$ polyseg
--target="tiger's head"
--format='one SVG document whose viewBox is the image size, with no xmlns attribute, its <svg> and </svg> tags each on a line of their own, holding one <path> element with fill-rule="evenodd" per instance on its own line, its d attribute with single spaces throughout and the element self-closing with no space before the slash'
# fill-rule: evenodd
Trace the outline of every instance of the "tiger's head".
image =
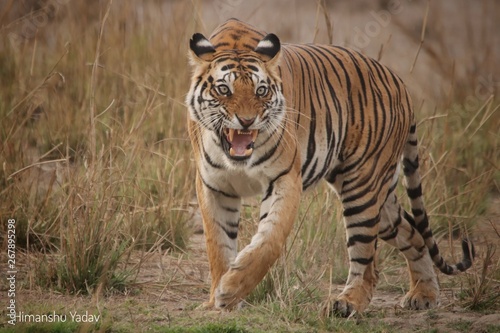
<svg viewBox="0 0 500 333">
<path fill-rule="evenodd" d="M 202 34 L 196 33 L 190 41 L 190 59 L 194 69 L 194 73 L 187 99 L 187 103 L 191 119 L 199 124 L 203 128 L 213 132 L 219 140 L 220 146 L 229 159 L 235 161 L 244 161 L 251 157 L 254 150 L 254 145 L 259 137 L 263 140 L 270 137 L 281 125 L 285 111 L 285 99 L 283 95 L 281 81 L 278 68 L 281 45 L 277 35 L 270 34 L 261 39 L 253 50 L 217 50 Z"/>
</svg>

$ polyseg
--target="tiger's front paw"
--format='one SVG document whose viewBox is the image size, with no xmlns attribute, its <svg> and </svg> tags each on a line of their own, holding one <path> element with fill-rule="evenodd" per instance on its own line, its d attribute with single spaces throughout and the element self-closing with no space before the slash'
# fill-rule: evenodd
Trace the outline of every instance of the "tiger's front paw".
<svg viewBox="0 0 500 333">
<path fill-rule="evenodd" d="M 246 286 L 245 280 L 241 274 L 237 271 L 232 271 L 230 270 L 223 276 L 215 294 L 215 307 L 220 309 L 229 310 L 233 309 L 247 296 L 250 291 Z"/>
<path fill-rule="evenodd" d="M 207 302 L 203 302 L 198 308 L 198 309 L 203 310 L 211 310 L 213 309 L 215 305 L 213 301 L 209 301 Z"/>
<path fill-rule="evenodd" d="M 355 306 L 351 303 L 344 299 L 336 299 L 332 300 L 328 300 L 324 305 L 322 311 L 322 315 L 325 317 L 331 317 L 335 316 L 344 317 L 349 317 L 355 310 Z"/>
<path fill-rule="evenodd" d="M 238 292 L 236 290 L 232 290 L 226 289 L 220 286 L 217 290 L 216 292 L 215 299 L 215 307 L 219 309 L 230 310 L 234 309 L 234 308 L 241 300 L 240 296 L 239 298 L 238 296 Z"/>
<path fill-rule="evenodd" d="M 330 316 L 349 317 L 357 313 L 362 313 L 368 306 L 371 300 L 373 289 L 367 282 L 363 282 L 361 283 L 356 283 L 348 287 L 335 299 L 327 301 L 322 311 L 324 316 Z"/>
<path fill-rule="evenodd" d="M 353 301 L 344 296 L 339 296 L 338 298 L 333 300 L 327 301 L 323 308 L 322 312 L 323 316 L 328 317 L 336 316 L 337 317 L 342 317 L 347 318 L 356 313 L 360 313 L 366 308 L 367 304 L 365 305 L 361 304 L 357 304 Z"/>
</svg>

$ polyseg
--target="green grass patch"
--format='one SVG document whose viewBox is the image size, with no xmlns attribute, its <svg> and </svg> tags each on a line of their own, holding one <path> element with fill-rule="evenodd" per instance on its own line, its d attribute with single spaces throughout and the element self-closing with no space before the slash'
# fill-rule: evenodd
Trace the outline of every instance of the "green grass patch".
<svg viewBox="0 0 500 333">
<path fill-rule="evenodd" d="M 63 333 L 69 333 L 78 332 L 79 328 L 78 324 L 74 322 L 59 322 L 57 323 L 36 323 L 38 324 L 30 323 L 31 324 L 23 323 L 19 323 L 14 326 L 7 326 L 0 329 L 0 333 Z"/>
<path fill-rule="evenodd" d="M 160 328 L 155 332 L 162 333 L 249 333 L 252 332 L 242 327 L 235 323 L 222 324 L 220 323 L 210 323 L 205 325 L 201 325 L 197 327 L 186 328 L 184 327 L 176 327 Z"/>
</svg>

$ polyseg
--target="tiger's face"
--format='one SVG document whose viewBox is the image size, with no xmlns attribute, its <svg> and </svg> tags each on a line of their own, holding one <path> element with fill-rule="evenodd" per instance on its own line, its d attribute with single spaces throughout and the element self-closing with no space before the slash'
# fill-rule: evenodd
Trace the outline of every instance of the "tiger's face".
<svg viewBox="0 0 500 333">
<path fill-rule="evenodd" d="M 226 50 L 217 52 L 209 41 L 199 34 L 195 34 L 191 42 L 191 58 L 194 65 L 195 71 L 187 101 L 191 119 L 199 124 L 203 128 L 213 132 L 218 139 L 217 143 L 228 158 L 234 161 L 243 161 L 249 159 L 253 154 L 258 138 L 265 140 L 282 125 L 285 109 L 285 102 L 277 69 L 278 65 L 279 41 L 276 36 L 266 36 L 258 45 L 254 51 Z"/>
</svg>

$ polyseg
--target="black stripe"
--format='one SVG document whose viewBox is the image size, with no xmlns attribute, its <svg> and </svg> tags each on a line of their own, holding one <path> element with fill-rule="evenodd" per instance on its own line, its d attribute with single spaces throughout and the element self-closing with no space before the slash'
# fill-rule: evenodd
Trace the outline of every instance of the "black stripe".
<svg viewBox="0 0 500 333">
<path fill-rule="evenodd" d="M 230 227 L 234 228 L 238 228 L 239 226 L 239 221 L 235 222 L 231 221 L 227 221 L 226 224 L 227 225 Z"/>
<path fill-rule="evenodd" d="M 402 252 L 403 252 L 408 250 L 412 248 L 412 245 L 408 245 L 406 246 L 405 246 L 401 248 L 398 249 Z"/>
<path fill-rule="evenodd" d="M 355 176 L 343 182 L 342 195 L 343 196 L 342 201 L 343 204 L 357 200 L 364 197 L 373 191 L 374 185 L 370 181 L 375 171 L 373 166 L 371 170 L 366 174 L 369 175 L 363 178 L 365 179 L 359 179 L 356 174 Z M 356 191 L 353 195 L 347 196 L 346 194 L 352 191 Z M 355 185 L 350 189 L 346 189 L 351 183 Z M 361 190 L 361 186 L 357 184 L 363 184 L 364 188 L 365 189 Z"/>
<path fill-rule="evenodd" d="M 411 259 L 411 261 L 413 261 L 414 262 L 419 260 L 422 259 L 423 255 L 424 257 L 424 252 L 419 252 L 419 253 L 416 257 Z"/>
<path fill-rule="evenodd" d="M 405 158 L 403 160 L 403 170 L 405 175 L 407 176 L 411 175 L 418 169 L 419 165 L 419 162 L 418 155 L 415 160 L 416 161 L 410 161 L 409 159 Z"/>
<path fill-rule="evenodd" d="M 381 230 L 379 230 L 379 235 L 382 235 L 387 232 L 392 228 L 392 225 L 388 225 L 387 227 Z M 393 233 L 393 230 L 392 231 Z"/>
<path fill-rule="evenodd" d="M 349 238 L 347 243 L 347 247 L 353 246 L 354 245 L 358 242 L 360 243 L 367 244 L 373 242 L 377 237 L 377 235 L 368 235 L 358 234 L 350 237 Z"/>
<path fill-rule="evenodd" d="M 331 184 L 335 183 L 337 175 L 341 173 L 342 171 L 340 166 L 338 165 L 326 175 L 325 179 Z"/>
<path fill-rule="evenodd" d="M 416 125 L 417 124 L 413 123 L 410 128 L 410 133 L 413 134 L 416 132 Z"/>
<path fill-rule="evenodd" d="M 259 68 L 253 65 L 247 65 L 246 67 L 252 71 L 255 72 L 259 72 Z"/>
<path fill-rule="evenodd" d="M 442 266 L 445 265 L 443 257 L 440 256 L 439 259 L 438 263 L 435 263 L 438 268 L 444 267 Z"/>
<path fill-rule="evenodd" d="M 231 38 L 235 41 L 237 41 L 241 39 L 241 35 L 239 35 L 235 33 L 231 33 L 229 34 Z"/>
<path fill-rule="evenodd" d="M 223 65 L 225 66 L 221 67 L 221 71 L 226 71 L 234 68 L 237 66 L 234 64 L 226 64 L 228 65 Z"/>
<path fill-rule="evenodd" d="M 310 114 L 310 122 L 308 131 L 309 135 L 307 142 L 307 149 L 305 158 L 302 164 L 302 174 L 305 174 L 305 172 L 312 160 L 316 150 L 315 134 L 316 130 L 316 112 L 312 98 L 311 92 L 309 89 L 309 100 L 308 98 L 309 105 L 304 106 L 309 108 Z M 301 73 L 301 82 L 305 83 L 314 81 L 314 77 L 311 77 L 310 73 L 313 72 L 309 66 L 309 62 L 299 53 L 295 53 L 299 61 Z M 308 80 L 306 80 L 306 75 L 304 70 L 306 70 L 309 75 Z M 308 91 L 305 89 L 303 89 L 304 96 Z M 304 104 L 307 102 L 304 99 Z"/>
<path fill-rule="evenodd" d="M 363 212 L 367 209 L 374 206 L 377 202 L 377 198 L 376 197 L 372 197 L 371 199 L 366 202 L 362 204 L 357 206 L 344 209 L 343 215 L 344 217 L 348 217 L 359 214 Z M 342 200 L 343 204 L 346 200 Z"/>
<path fill-rule="evenodd" d="M 379 232 L 379 235 L 383 235 L 385 233 L 391 228 L 393 228 L 391 232 L 388 235 L 381 237 L 382 240 L 387 241 L 394 238 L 398 235 L 398 226 L 401 224 L 402 220 L 401 216 L 399 213 L 398 216 L 396 220 L 393 224 L 394 225 L 390 225 L 382 231 Z"/>
<path fill-rule="evenodd" d="M 283 128 L 278 139 L 277 141 L 276 139 L 276 144 L 262 156 L 256 161 L 253 163 L 252 163 L 251 167 L 254 167 L 259 165 L 266 161 L 272 156 L 274 155 L 277 149 L 281 144 L 282 143 L 281 141 L 283 137 L 285 131 L 285 127 L 283 127 Z"/>
<path fill-rule="evenodd" d="M 409 222 L 411 226 L 415 227 L 416 225 L 416 223 L 413 217 L 405 210 L 404 213 L 404 218 Z"/>
<path fill-rule="evenodd" d="M 242 62 L 255 63 L 260 63 L 262 62 L 261 59 L 253 57 L 251 58 L 250 59 L 247 55 L 242 61 Z"/>
<path fill-rule="evenodd" d="M 373 262 L 373 256 L 369 258 L 351 258 L 350 261 L 352 262 L 356 262 L 363 265 L 368 265 Z"/>
<path fill-rule="evenodd" d="M 464 238 L 462 241 L 462 248 L 464 259 L 462 260 L 472 262 L 475 256 L 475 248 L 473 243 L 468 239 Z"/>
<path fill-rule="evenodd" d="M 214 162 L 206 151 L 204 146 L 201 148 L 203 148 L 204 158 L 208 164 L 212 167 L 216 169 L 221 169 L 223 168 L 222 165 L 220 165 Z"/>
<path fill-rule="evenodd" d="M 314 179 L 313 178 L 316 173 L 316 169 L 318 164 L 318 159 L 317 155 L 315 155 L 314 162 L 309 171 L 307 175 L 304 175 L 303 173 L 303 185 L 304 189 L 311 185 L 314 183 Z"/>
<path fill-rule="evenodd" d="M 445 274 L 447 275 L 451 275 L 453 272 L 453 268 L 450 266 L 446 264 L 444 267 L 440 268 L 440 271 Z"/>
<path fill-rule="evenodd" d="M 431 229 L 429 227 L 426 231 L 425 228 L 423 228 L 424 230 L 425 231 L 421 232 L 422 238 L 423 236 L 424 240 L 426 240 L 433 237 L 433 234 Z M 420 224 L 419 225 L 420 227 Z"/>
<path fill-rule="evenodd" d="M 237 208 L 235 208 L 223 206 L 222 208 L 227 211 L 233 213 L 238 213 L 239 211 L 239 209 Z"/>
<path fill-rule="evenodd" d="M 214 45 L 214 46 L 217 50 L 219 47 L 228 46 L 229 46 L 229 43 L 227 42 L 221 42 Z"/>
<path fill-rule="evenodd" d="M 221 53 L 213 58 L 212 62 L 216 64 L 230 60 L 233 61 L 235 61 L 233 54 Z"/>
<path fill-rule="evenodd" d="M 296 147 L 294 154 L 294 156 L 288 168 L 284 170 L 280 173 L 273 179 L 269 182 L 269 185 L 266 191 L 266 193 L 262 201 L 263 202 L 269 198 L 272 194 L 274 188 L 274 184 L 278 179 L 287 174 L 290 172 L 295 162 L 295 160 L 297 156 L 297 149 Z"/>
<path fill-rule="evenodd" d="M 236 195 L 230 194 L 225 192 L 221 190 L 219 190 L 209 185 L 201 175 L 200 176 L 200 177 L 205 187 L 206 187 L 210 190 L 214 192 L 218 193 L 226 197 L 231 198 L 240 198 Z"/>
<path fill-rule="evenodd" d="M 414 217 L 417 218 L 419 216 L 423 215 L 424 213 L 424 211 L 420 209 L 416 208 L 412 208 L 411 210 Z"/>
<path fill-rule="evenodd" d="M 251 45 L 247 43 L 242 43 L 242 46 L 248 49 L 249 50 L 254 50 L 255 46 Z"/>
<path fill-rule="evenodd" d="M 379 216 L 375 216 L 377 217 L 372 218 L 359 222 L 353 223 L 346 225 L 346 228 L 353 228 L 362 227 L 371 228 L 375 226 L 376 226 L 379 221 L 380 217 Z"/>
<path fill-rule="evenodd" d="M 224 231 L 229 238 L 233 240 L 237 238 L 238 230 L 238 225 L 236 222 L 236 226 L 234 226 L 234 222 L 226 222 L 226 224 L 216 221 L 217 225 Z M 225 226 L 227 226 L 233 229 L 236 228 L 236 230 L 235 231 L 231 230 L 227 230 L 229 229 Z"/>
<path fill-rule="evenodd" d="M 416 199 L 422 196 L 422 188 L 420 183 L 416 188 L 410 189 L 412 188 L 407 188 L 406 190 L 409 198 L 412 199 Z"/>
<path fill-rule="evenodd" d="M 417 140 L 409 140 L 406 142 L 412 146 L 417 146 L 418 142 Z"/>
<path fill-rule="evenodd" d="M 429 249 L 429 253 L 431 257 L 432 258 L 433 258 L 437 255 L 439 255 L 439 251 L 438 247 L 436 243 L 434 243 L 433 247 Z"/>
<path fill-rule="evenodd" d="M 225 229 L 224 230 L 225 232 L 229 238 L 233 240 L 237 238 L 237 236 L 238 232 L 230 231 L 229 231 Z"/>
</svg>

